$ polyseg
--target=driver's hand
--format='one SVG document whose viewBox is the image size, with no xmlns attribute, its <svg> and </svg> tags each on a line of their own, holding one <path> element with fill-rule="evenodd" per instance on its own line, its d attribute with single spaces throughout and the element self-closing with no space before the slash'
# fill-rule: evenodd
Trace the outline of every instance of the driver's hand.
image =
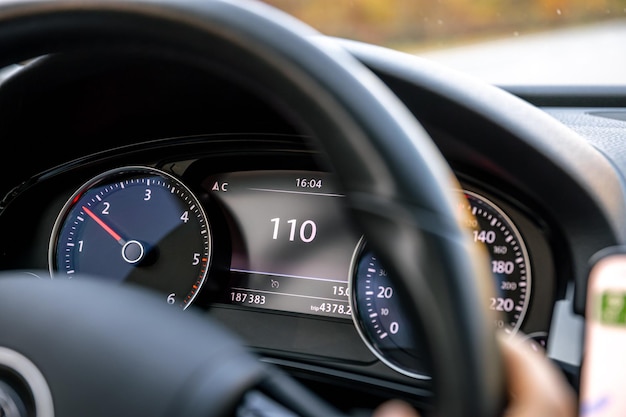
<svg viewBox="0 0 626 417">
<path fill-rule="evenodd" d="M 505 417 L 575 417 L 577 412 L 576 396 L 573 389 L 562 374 L 544 355 L 533 350 L 517 338 L 501 337 L 500 342 L 502 349 L 506 375 L 506 382 L 509 388 L 509 403 L 505 413 Z M 401 401 L 393 400 L 385 403 L 378 407 L 372 417 L 419 417 L 418 412 L 410 405 Z"/>
</svg>

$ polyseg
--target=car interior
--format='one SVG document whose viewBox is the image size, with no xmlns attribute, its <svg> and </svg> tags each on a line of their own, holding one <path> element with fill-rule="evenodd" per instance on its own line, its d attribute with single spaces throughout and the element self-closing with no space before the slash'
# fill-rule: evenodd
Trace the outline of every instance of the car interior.
<svg viewBox="0 0 626 417">
<path fill-rule="evenodd" d="M 593 257 L 626 241 L 625 151 L 626 89 L 620 87 L 492 85 L 418 56 L 363 42 L 327 36 L 267 4 L 240 0 L 10 1 L 0 3 L 0 135 L 5 163 L 0 180 L 0 384 L 1 410 L 11 416 L 265 415 L 368 415 L 389 399 L 401 399 L 423 412 L 444 416 L 500 416 L 507 398 L 497 334 L 527 343 L 556 366 L 577 393 L 580 385 L 588 278 Z"/>
</svg>

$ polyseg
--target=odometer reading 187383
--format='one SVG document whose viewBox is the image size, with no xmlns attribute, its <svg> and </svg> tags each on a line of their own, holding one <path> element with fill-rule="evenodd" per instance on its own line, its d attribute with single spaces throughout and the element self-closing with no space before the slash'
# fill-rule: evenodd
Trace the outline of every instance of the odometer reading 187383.
<svg viewBox="0 0 626 417">
<path fill-rule="evenodd" d="M 465 198 L 460 200 L 459 209 L 472 215 L 466 217 L 467 226 L 475 243 L 486 247 L 490 256 L 490 268 L 494 279 L 495 293 L 489 300 L 485 300 L 490 308 L 498 313 L 494 325 L 510 334 L 517 332 L 521 325 L 530 300 L 531 280 L 529 257 L 521 235 L 509 217 L 495 204 L 484 197 L 469 191 L 462 191 Z M 353 278 L 352 301 L 355 322 L 362 337 L 374 354 L 391 367 L 404 374 L 418 378 L 425 376 L 419 361 L 419 346 L 415 346 L 411 325 L 399 304 L 395 289 L 383 266 L 377 258 L 367 247 L 363 240 L 357 248 L 353 265 Z"/>
<path fill-rule="evenodd" d="M 116 281 L 131 282 L 154 289 L 163 295 L 164 302 L 186 308 L 192 303 L 206 280 L 211 259 L 211 234 L 207 218 L 201 205 L 193 193 L 177 179 L 162 171 L 146 167 L 126 167 L 106 172 L 96 177 L 81 187 L 66 204 L 55 224 L 50 246 L 49 264 L 53 277 L 94 276 Z"/>
</svg>

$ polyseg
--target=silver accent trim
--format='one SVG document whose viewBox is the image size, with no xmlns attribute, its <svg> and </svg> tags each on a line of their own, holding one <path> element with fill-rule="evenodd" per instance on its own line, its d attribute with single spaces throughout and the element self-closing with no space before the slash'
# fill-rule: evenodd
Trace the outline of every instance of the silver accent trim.
<svg viewBox="0 0 626 417">
<path fill-rule="evenodd" d="M 0 366 L 5 368 L 21 377 L 25 382 L 32 394 L 34 401 L 35 411 L 37 417 L 54 417 L 54 409 L 52 396 L 46 380 L 35 364 L 26 357 L 15 351 L 5 347 L 0 347 Z"/>
</svg>

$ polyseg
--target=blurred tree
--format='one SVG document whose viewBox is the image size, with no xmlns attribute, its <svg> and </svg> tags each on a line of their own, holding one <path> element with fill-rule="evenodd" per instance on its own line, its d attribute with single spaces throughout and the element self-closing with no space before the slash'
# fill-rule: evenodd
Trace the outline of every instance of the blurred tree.
<svg viewBox="0 0 626 417">
<path fill-rule="evenodd" d="M 405 45 L 412 48 L 419 44 L 440 44 L 470 40 L 477 37 L 512 36 L 531 31 L 610 18 L 626 17 L 626 0 L 263 0 L 267 3 L 277 7 L 313 26 L 325 34 L 392 46 Z"/>
</svg>

